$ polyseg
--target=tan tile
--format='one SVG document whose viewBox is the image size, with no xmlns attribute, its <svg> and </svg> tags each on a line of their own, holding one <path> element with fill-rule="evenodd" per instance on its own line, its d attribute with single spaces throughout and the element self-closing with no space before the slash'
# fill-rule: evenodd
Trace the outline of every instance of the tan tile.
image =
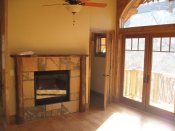
<svg viewBox="0 0 175 131">
<path fill-rule="evenodd" d="M 72 70 L 76 70 L 80 69 L 80 58 L 78 57 L 71 57 L 70 68 Z"/>
<path fill-rule="evenodd" d="M 46 58 L 46 70 L 58 70 L 60 68 L 59 65 L 58 61 L 58 57 L 50 57 Z"/>
<path fill-rule="evenodd" d="M 34 99 L 24 99 L 24 108 L 27 107 L 34 107 L 35 106 L 34 101 Z"/>
<path fill-rule="evenodd" d="M 76 64 L 80 64 L 80 57 L 71 57 L 71 62 L 75 63 Z"/>
<path fill-rule="evenodd" d="M 80 70 L 71 70 L 71 77 L 79 77 L 80 75 Z"/>
<path fill-rule="evenodd" d="M 62 108 L 61 107 L 61 103 L 55 103 L 57 104 L 52 104 L 46 105 L 46 111 L 54 110 Z"/>
<path fill-rule="evenodd" d="M 29 58 L 31 57 L 26 57 L 28 58 L 22 58 L 22 61 L 23 69 L 21 70 L 26 71 L 37 71 L 38 69 L 37 65 L 38 63 L 37 59 L 38 60 L 36 57 Z"/>
<path fill-rule="evenodd" d="M 29 80 L 34 80 L 34 72 L 29 72 Z"/>
<path fill-rule="evenodd" d="M 79 92 L 77 93 L 72 93 L 70 94 L 70 98 L 71 102 L 73 100 L 79 100 L 80 95 Z"/>
<path fill-rule="evenodd" d="M 26 98 L 34 98 L 34 81 L 23 81 L 23 97 Z"/>
<path fill-rule="evenodd" d="M 80 111 L 79 110 L 79 100 L 75 101 L 73 101 L 65 102 L 63 103 L 64 107 L 71 113 Z"/>
<path fill-rule="evenodd" d="M 23 71 L 22 76 L 23 81 L 27 81 L 34 80 L 34 72 L 24 72 Z"/>
<path fill-rule="evenodd" d="M 22 75 L 22 80 L 27 81 L 25 80 L 29 80 L 29 73 L 27 72 L 23 72 Z"/>
<path fill-rule="evenodd" d="M 64 64 L 60 64 L 60 68 L 58 69 L 63 70 L 70 70 L 70 68 L 68 66 Z"/>
<path fill-rule="evenodd" d="M 72 93 L 76 93 L 80 92 L 80 77 L 71 77 L 70 80 L 70 92 Z"/>
<path fill-rule="evenodd" d="M 46 57 L 38 57 L 38 69 L 39 71 L 43 71 L 46 70 Z"/>
<path fill-rule="evenodd" d="M 59 60 L 60 70 L 70 70 L 70 59 L 71 61 L 70 57 L 60 57 Z"/>
</svg>

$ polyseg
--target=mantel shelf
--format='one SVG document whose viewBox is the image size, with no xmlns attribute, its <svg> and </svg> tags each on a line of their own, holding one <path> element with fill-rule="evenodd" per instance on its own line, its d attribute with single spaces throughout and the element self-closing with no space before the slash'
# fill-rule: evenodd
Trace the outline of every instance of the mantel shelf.
<svg viewBox="0 0 175 131">
<path fill-rule="evenodd" d="M 40 54 L 26 55 L 13 54 L 9 56 L 14 57 L 71 57 L 69 56 L 73 57 L 72 56 L 78 57 L 82 56 L 87 57 L 89 56 L 86 54 Z"/>
</svg>

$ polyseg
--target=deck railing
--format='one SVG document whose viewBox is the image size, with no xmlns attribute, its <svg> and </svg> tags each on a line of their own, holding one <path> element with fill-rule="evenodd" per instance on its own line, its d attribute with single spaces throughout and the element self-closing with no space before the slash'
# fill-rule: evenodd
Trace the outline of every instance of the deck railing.
<svg viewBox="0 0 175 131">
<path fill-rule="evenodd" d="M 175 75 L 162 73 L 152 72 L 151 83 L 151 91 L 150 100 L 153 102 L 157 102 L 161 103 L 174 104 L 175 98 Z M 127 97 L 132 99 L 136 99 L 141 101 L 142 97 L 143 81 L 143 70 L 132 69 L 130 70 L 125 70 L 124 79 L 124 90 L 123 95 Z"/>
</svg>

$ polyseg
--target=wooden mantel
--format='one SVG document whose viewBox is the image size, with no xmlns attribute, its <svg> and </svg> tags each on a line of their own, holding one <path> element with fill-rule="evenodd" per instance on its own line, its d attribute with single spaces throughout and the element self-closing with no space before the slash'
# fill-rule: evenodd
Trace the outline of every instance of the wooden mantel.
<svg viewBox="0 0 175 131">
<path fill-rule="evenodd" d="M 71 97 L 70 102 L 65 103 L 58 103 L 49 105 L 45 105 L 44 108 L 46 111 L 43 117 L 48 116 L 49 113 L 51 117 L 52 116 L 60 114 L 58 113 L 55 113 L 55 109 L 59 112 L 62 107 L 64 108 L 68 107 L 71 111 L 67 111 L 70 112 L 74 112 L 76 107 L 76 111 L 85 111 L 86 109 L 86 87 L 86 57 L 89 55 L 81 54 L 42 54 L 26 55 L 22 55 L 14 54 L 10 56 L 14 59 L 15 64 L 16 86 L 16 122 L 19 123 L 23 123 L 29 119 L 27 117 L 26 119 L 26 114 L 32 109 L 28 110 L 29 108 L 33 108 L 32 110 L 38 110 L 36 106 L 26 107 L 26 101 L 27 103 L 29 102 L 25 98 L 25 94 L 24 90 L 26 90 L 25 81 L 26 83 L 26 78 L 29 78 L 29 79 L 28 83 L 32 81 L 32 83 L 34 82 L 33 78 L 34 76 L 34 72 L 37 71 L 61 70 L 67 69 L 71 71 L 71 78 L 74 83 L 70 84 L 72 90 L 73 89 L 77 90 L 76 94 L 76 100 L 74 95 L 74 93 Z M 79 105 L 76 104 L 76 106 L 74 109 L 71 109 L 72 105 L 74 105 L 75 101 L 75 99 Z M 77 73 L 78 71 L 78 75 L 77 82 L 74 81 L 74 73 L 77 78 Z M 43 107 L 39 107 L 39 110 L 43 109 Z M 43 115 L 39 111 L 39 116 Z M 26 73 L 28 73 L 27 77 L 25 77 Z M 33 84 L 29 84 L 31 89 L 31 87 Z M 78 83 L 78 90 L 77 87 L 73 87 L 75 86 L 73 85 L 77 86 Z M 72 98 L 73 102 L 71 104 L 71 100 Z M 54 111 L 52 112 L 51 113 L 53 107 Z M 38 112 L 36 111 L 36 115 Z M 58 64 L 55 63 L 58 62 Z M 33 98 L 32 101 L 33 103 Z M 33 119 L 32 117 L 31 120 Z"/>
<path fill-rule="evenodd" d="M 11 57 L 88 57 L 88 55 L 86 54 L 40 54 L 26 55 L 12 54 Z"/>
</svg>

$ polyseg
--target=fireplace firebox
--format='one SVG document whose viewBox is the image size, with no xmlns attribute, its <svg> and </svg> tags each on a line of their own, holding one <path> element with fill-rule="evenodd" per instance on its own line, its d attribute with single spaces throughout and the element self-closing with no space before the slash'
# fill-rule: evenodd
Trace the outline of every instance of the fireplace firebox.
<svg viewBox="0 0 175 131">
<path fill-rule="evenodd" d="M 38 71 L 34 72 L 34 78 L 35 96 L 35 105 L 44 105 L 53 103 L 69 101 L 70 91 L 70 71 L 68 70 L 59 70 L 55 71 Z"/>
</svg>

